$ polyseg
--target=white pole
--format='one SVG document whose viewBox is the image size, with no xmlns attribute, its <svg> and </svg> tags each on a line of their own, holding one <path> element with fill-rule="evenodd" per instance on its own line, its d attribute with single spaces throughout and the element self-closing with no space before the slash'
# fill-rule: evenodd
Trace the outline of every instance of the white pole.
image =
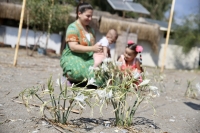
<svg viewBox="0 0 200 133">
<path fill-rule="evenodd" d="M 166 55 L 167 48 L 169 40 L 170 33 L 172 20 L 173 18 L 174 8 L 175 4 L 175 0 L 172 0 L 172 5 L 170 13 L 170 19 L 169 20 L 167 33 L 165 45 L 164 50 L 163 58 L 162 59 L 161 72 L 163 72 L 165 63 Z"/>
</svg>

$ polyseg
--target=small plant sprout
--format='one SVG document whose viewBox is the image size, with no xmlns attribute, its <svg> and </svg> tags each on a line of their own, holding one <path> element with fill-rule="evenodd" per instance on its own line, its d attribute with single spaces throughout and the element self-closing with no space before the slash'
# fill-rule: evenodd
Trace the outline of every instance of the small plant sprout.
<svg viewBox="0 0 200 133">
<path fill-rule="evenodd" d="M 191 83 L 194 81 L 189 81 L 188 79 L 187 84 L 187 88 L 185 93 L 185 97 L 196 99 L 197 99 L 198 94 L 200 87 L 198 82 L 196 85 L 196 87 L 193 87 L 195 86 Z"/>
</svg>

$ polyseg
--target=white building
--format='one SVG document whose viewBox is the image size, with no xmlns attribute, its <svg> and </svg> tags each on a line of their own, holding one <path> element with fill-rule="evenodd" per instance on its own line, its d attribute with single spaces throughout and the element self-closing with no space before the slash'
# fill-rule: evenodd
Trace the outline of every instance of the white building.
<svg viewBox="0 0 200 133">
<path fill-rule="evenodd" d="M 41 48 L 45 48 L 46 41 L 47 37 L 47 34 L 42 32 L 38 31 L 29 30 L 26 39 L 26 29 L 22 29 L 20 41 L 20 46 L 25 46 L 30 47 L 31 45 L 35 45 L 35 44 L 40 46 Z M 18 33 L 18 28 L 16 27 L 12 27 L 4 25 L 0 25 L 0 43 L 1 43 L 5 45 L 10 45 L 13 49 L 15 46 L 17 41 Z M 61 44 L 61 35 L 57 34 L 51 34 L 49 39 L 48 42 L 47 48 L 50 49 L 55 50 L 56 54 L 60 54 Z"/>
<path fill-rule="evenodd" d="M 199 54 L 200 56 L 200 49 L 197 47 L 193 47 L 189 53 L 188 54 L 184 54 L 182 51 L 182 47 L 178 45 L 175 44 L 173 39 L 169 39 L 169 42 L 167 48 L 165 62 L 165 68 L 170 69 L 195 69 L 199 67 L 199 63 L 200 59 Z M 165 22 L 148 19 L 145 19 L 146 22 L 155 23 L 159 25 L 160 27 L 160 39 L 158 47 L 158 53 L 154 53 L 151 48 L 149 44 L 149 42 L 139 40 L 138 43 L 142 45 L 144 47 L 143 56 L 143 64 L 147 66 L 155 67 L 156 66 L 161 67 L 163 59 L 164 49 L 165 47 L 166 37 L 168 26 L 169 25 Z M 172 33 L 175 26 L 177 25 L 172 25 Z"/>
</svg>

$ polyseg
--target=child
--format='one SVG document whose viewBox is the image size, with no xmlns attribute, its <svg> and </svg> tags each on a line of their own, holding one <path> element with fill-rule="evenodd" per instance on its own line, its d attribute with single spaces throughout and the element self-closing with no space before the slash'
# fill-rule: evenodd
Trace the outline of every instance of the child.
<svg viewBox="0 0 200 133">
<path fill-rule="evenodd" d="M 120 56 L 118 60 L 120 62 L 122 62 L 122 65 L 120 69 L 123 70 L 130 69 L 128 70 L 133 70 L 137 69 L 139 73 L 140 72 L 143 72 L 143 70 L 141 66 L 142 60 L 141 56 L 140 54 L 140 59 L 139 59 L 135 57 L 139 54 L 137 53 L 141 53 L 143 49 L 142 46 L 140 46 L 136 44 L 132 41 L 130 40 L 129 42 L 128 40 L 128 44 L 123 55 Z"/>
<path fill-rule="evenodd" d="M 106 57 L 110 57 L 109 50 L 109 44 L 115 43 L 118 37 L 118 35 L 116 31 L 117 30 L 111 29 L 110 29 L 106 35 L 106 37 L 103 37 L 99 42 L 100 45 L 103 46 L 103 51 L 99 53 L 95 53 L 93 54 L 94 62 L 94 66 L 92 67 L 98 67 Z"/>
</svg>

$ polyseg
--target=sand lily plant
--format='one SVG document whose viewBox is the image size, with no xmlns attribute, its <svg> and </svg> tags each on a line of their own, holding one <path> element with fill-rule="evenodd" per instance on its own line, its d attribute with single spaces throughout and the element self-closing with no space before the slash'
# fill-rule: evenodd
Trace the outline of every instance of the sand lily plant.
<svg viewBox="0 0 200 133">
<path fill-rule="evenodd" d="M 31 99 L 36 98 L 41 102 L 41 111 L 44 117 L 46 115 L 45 111 L 51 112 L 50 113 L 55 122 L 66 124 L 70 114 L 74 107 L 79 107 L 82 111 L 88 104 L 91 108 L 95 107 L 100 107 L 100 111 L 103 116 L 103 112 L 102 110 L 104 105 L 108 106 L 110 102 L 111 103 L 115 117 L 115 126 L 131 126 L 133 122 L 133 118 L 137 109 L 141 103 L 145 100 L 150 101 L 153 97 L 159 96 L 159 92 L 157 87 L 150 85 L 151 81 L 145 77 L 145 72 L 139 73 L 137 69 L 133 71 L 128 69 L 123 71 L 120 70 L 121 62 L 115 62 L 110 59 L 106 59 L 101 66 L 96 68 L 90 67 L 89 69 L 93 76 L 92 78 L 88 79 L 88 85 L 96 85 L 100 81 L 105 83 L 97 89 L 86 89 L 86 87 L 78 87 L 74 85 L 67 87 L 66 80 L 57 80 L 57 86 L 53 85 L 52 78 L 48 80 L 47 90 L 45 87 L 40 88 L 35 88 L 25 89 L 20 95 L 25 104 L 28 108 L 29 103 Z"/>
<path fill-rule="evenodd" d="M 100 102 L 101 103 L 98 103 L 103 105 L 110 102 L 112 103 L 113 109 L 115 116 L 115 124 L 118 126 L 131 126 L 131 125 L 133 121 L 133 117 L 140 104 L 145 100 L 149 100 L 154 97 L 159 96 L 159 92 L 157 87 L 153 86 L 150 86 L 150 80 L 145 78 L 145 73 L 138 73 L 137 69 L 133 71 L 129 70 L 122 71 L 119 69 L 122 63 L 118 62 L 114 62 L 110 59 L 106 59 L 100 67 L 96 68 L 90 68 L 91 72 L 95 74 L 95 78 L 105 82 L 104 83 L 101 88 L 100 88 L 96 91 L 97 95 L 96 95 Z M 132 99 L 131 102 L 129 100 L 128 102 L 128 97 Z"/>
<path fill-rule="evenodd" d="M 48 81 L 47 89 L 43 88 L 45 87 L 39 88 L 40 87 L 36 88 L 35 87 L 26 89 L 20 93 L 20 95 L 23 101 L 28 108 L 29 106 L 30 100 L 31 100 L 36 97 L 41 103 L 40 110 L 43 116 L 46 116 L 44 112 L 45 112 L 46 109 L 51 115 L 51 119 L 52 117 L 54 121 L 59 123 L 66 124 L 71 111 L 72 111 L 73 108 L 77 106 L 80 107 L 80 110 L 84 109 L 87 104 L 90 105 L 90 101 L 89 99 L 93 90 L 88 90 L 84 88 L 77 87 L 74 85 L 70 86 L 72 87 L 67 87 L 65 79 L 64 81 L 59 79 L 57 81 L 57 85 L 55 85 L 54 87 L 53 82 L 51 77 Z M 58 95 L 56 95 L 55 90 L 60 90 L 60 91 Z"/>
</svg>

